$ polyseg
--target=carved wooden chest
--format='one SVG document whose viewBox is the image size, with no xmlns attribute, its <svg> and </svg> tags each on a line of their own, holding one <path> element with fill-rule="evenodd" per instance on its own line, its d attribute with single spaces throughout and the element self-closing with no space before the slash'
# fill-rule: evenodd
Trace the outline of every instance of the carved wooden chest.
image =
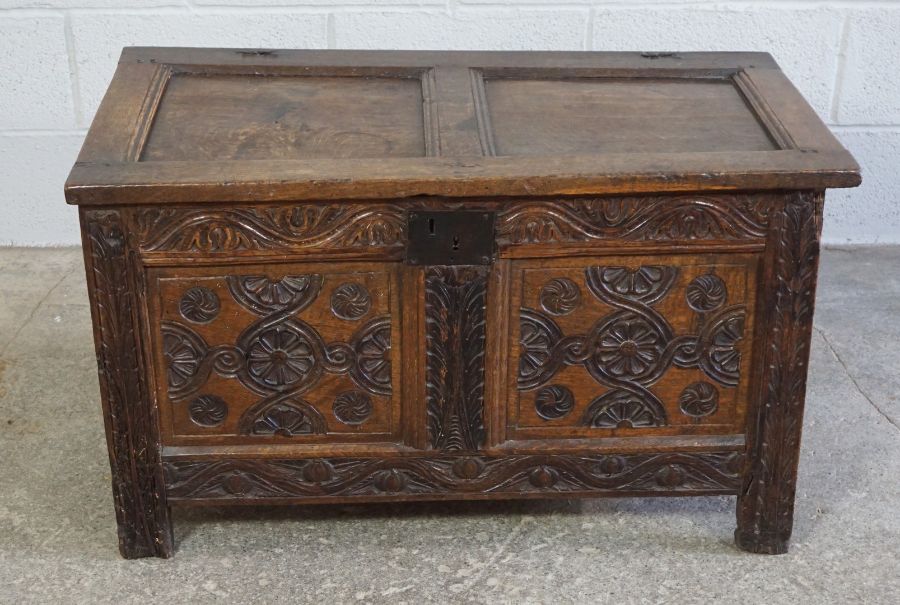
<svg viewBox="0 0 900 605">
<path fill-rule="evenodd" d="M 80 211 L 121 551 L 126 558 L 172 554 L 171 505 L 648 495 L 737 494 L 737 545 L 753 552 L 784 553 L 789 540 L 825 188 L 857 186 L 859 169 L 767 54 L 501 53 L 278 51 L 127 48 L 65 189 Z"/>
</svg>

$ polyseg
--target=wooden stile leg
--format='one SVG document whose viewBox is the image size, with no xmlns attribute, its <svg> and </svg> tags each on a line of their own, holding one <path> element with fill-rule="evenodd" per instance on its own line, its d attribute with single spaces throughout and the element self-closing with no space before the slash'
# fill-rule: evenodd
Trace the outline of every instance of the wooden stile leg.
<svg viewBox="0 0 900 605">
<path fill-rule="evenodd" d="M 125 231 L 118 211 L 84 211 L 81 216 L 88 286 L 91 291 L 101 395 L 106 427 L 121 556 L 129 559 L 152 556 L 167 557 L 172 556 L 173 542 L 169 511 L 166 502 L 153 407 L 144 384 L 141 360 L 135 286 L 137 279 L 129 265 Z"/>
<path fill-rule="evenodd" d="M 811 335 L 822 217 L 823 193 L 795 193 L 788 198 L 782 211 L 773 216 L 769 238 L 765 284 L 771 284 L 762 301 L 768 315 L 765 328 L 758 403 L 748 422 L 748 464 L 738 498 L 735 542 L 741 549 L 756 553 L 783 554 L 787 551 L 793 523 L 793 511 Z"/>
</svg>

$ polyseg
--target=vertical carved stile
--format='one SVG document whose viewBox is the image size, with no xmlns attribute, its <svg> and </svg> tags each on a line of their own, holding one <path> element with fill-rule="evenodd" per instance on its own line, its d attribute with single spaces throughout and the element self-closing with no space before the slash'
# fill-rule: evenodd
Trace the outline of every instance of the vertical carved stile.
<svg viewBox="0 0 900 605">
<path fill-rule="evenodd" d="M 432 448 L 448 451 L 478 450 L 485 438 L 484 417 L 484 366 L 486 289 L 488 269 L 484 267 L 464 266 L 437 266 L 425 269 L 426 365 L 426 398 L 428 441 Z"/>
<path fill-rule="evenodd" d="M 86 257 L 88 264 L 88 282 L 93 292 L 92 296 L 101 394 L 105 409 L 114 499 L 117 518 L 120 551 L 125 558 L 153 556 L 169 557 L 172 552 L 172 538 L 155 435 L 151 404 L 143 387 L 138 340 L 136 294 L 130 285 L 126 240 L 121 217 L 117 211 L 87 211 L 82 216 L 89 247 Z"/>
<path fill-rule="evenodd" d="M 774 220 L 769 245 L 773 247 L 770 259 L 773 286 L 763 301 L 769 310 L 767 335 L 763 353 L 760 398 L 755 419 L 751 419 L 749 434 L 750 467 L 745 472 L 742 488 L 738 496 L 736 542 L 742 548 L 752 552 L 778 554 L 786 552 L 793 526 L 793 511 L 812 325 L 822 213 L 823 195 L 817 192 L 792 194 Z"/>
</svg>

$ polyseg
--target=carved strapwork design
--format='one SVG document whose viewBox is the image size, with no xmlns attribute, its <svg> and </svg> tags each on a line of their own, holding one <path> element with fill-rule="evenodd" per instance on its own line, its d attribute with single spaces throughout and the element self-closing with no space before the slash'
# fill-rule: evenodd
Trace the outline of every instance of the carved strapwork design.
<svg viewBox="0 0 900 605">
<path fill-rule="evenodd" d="M 786 552 L 793 525 L 793 511 L 812 325 L 822 216 L 823 196 L 820 192 L 796 193 L 788 199 L 772 226 L 770 268 L 775 282 L 764 301 L 767 312 L 767 327 L 763 363 L 762 388 L 755 417 L 751 417 L 748 448 L 752 461 L 745 475 L 738 499 L 736 541 L 741 548 L 754 552 L 777 554 Z"/>
<path fill-rule="evenodd" d="M 681 271 L 678 266 L 648 265 L 634 266 L 590 266 L 584 270 L 584 284 L 595 299 L 610 311 L 592 323 L 586 333 L 565 334 L 555 319 L 541 311 L 527 307 L 521 308 L 517 384 L 520 391 L 539 389 L 550 382 L 567 366 L 582 366 L 597 383 L 609 389 L 588 404 L 581 417 L 581 425 L 593 428 L 644 428 L 668 426 L 669 420 L 664 403 L 651 389 L 671 368 L 698 369 L 710 379 L 725 387 L 736 387 L 740 377 L 742 346 L 747 309 L 745 304 L 727 305 L 727 294 L 724 283 L 718 276 L 707 274 L 695 278 L 685 289 L 685 302 L 697 317 L 695 333 L 678 334 L 658 307 L 671 293 Z M 545 407 L 550 393 L 539 392 L 535 404 L 539 416 L 545 420 L 553 420 L 553 409 Z M 712 414 L 717 405 L 690 401 L 685 404 L 694 417 Z M 709 400 L 706 383 L 698 398 Z M 561 280 L 555 279 L 549 283 L 555 287 Z"/>
<path fill-rule="evenodd" d="M 499 245 L 577 242 L 606 239 L 660 241 L 717 240 L 761 240 L 765 238 L 770 215 L 777 197 L 765 194 L 742 196 L 715 196 L 703 195 L 602 198 L 526 202 L 508 205 L 498 213 L 496 230 Z"/>
<path fill-rule="evenodd" d="M 316 498 L 337 496 L 406 497 L 479 493 L 567 493 L 590 492 L 600 494 L 678 493 L 689 494 L 733 493 L 739 483 L 743 454 L 727 450 L 723 452 L 602 455 L 529 455 L 494 457 L 470 456 L 442 456 L 428 457 L 286 460 L 169 461 L 166 465 L 168 490 L 172 499 L 194 498 L 225 501 L 238 498 Z"/>
<path fill-rule="evenodd" d="M 159 459 L 153 408 L 145 391 L 138 346 L 135 290 L 131 286 L 125 233 L 118 211 L 86 211 L 82 216 L 88 250 L 88 281 L 92 296 L 101 395 L 106 413 L 109 451 L 120 551 L 125 558 L 152 556 L 168 557 L 172 554 L 173 543 Z"/>
<path fill-rule="evenodd" d="M 484 441 L 484 365 L 487 268 L 471 266 L 429 267 L 425 274 L 426 367 L 426 400 L 428 438 L 431 448 L 449 451 L 477 450 Z"/>
<path fill-rule="evenodd" d="M 347 340 L 327 343 L 318 330 L 298 315 L 315 303 L 322 291 L 323 274 L 285 274 L 277 279 L 262 275 L 230 275 L 225 278 L 226 295 L 257 319 L 244 327 L 230 344 L 209 345 L 195 328 L 178 321 L 162 320 L 159 325 L 165 362 L 168 399 L 177 404 L 190 400 L 190 418 L 197 426 L 214 427 L 222 425 L 228 409 L 215 406 L 215 398 L 197 396 L 212 376 L 235 378 L 249 391 L 262 398 L 240 413 L 236 431 L 241 435 L 291 437 L 302 435 L 321 435 L 328 432 L 327 423 L 321 412 L 300 396 L 314 389 L 327 375 L 345 375 L 359 390 L 343 394 L 334 404 L 335 417 L 345 425 L 362 424 L 373 412 L 372 396 L 391 396 L 391 319 L 381 314 L 358 326 Z M 359 305 L 363 301 L 367 314 L 372 306 L 366 289 L 335 289 L 348 295 L 365 293 L 365 300 L 355 296 L 344 311 L 360 320 Z M 326 303 L 330 315 L 334 299 Z"/>
<path fill-rule="evenodd" d="M 306 247 L 316 247 L 322 249 L 374 247 L 390 248 L 403 246 L 405 234 L 405 215 L 400 205 L 391 204 L 363 204 L 341 203 L 259 207 L 204 209 L 153 208 L 140 211 L 137 215 L 140 248 L 146 251 L 184 251 L 216 253 Z"/>
<path fill-rule="evenodd" d="M 173 322 L 164 322 L 161 326 L 164 354 L 166 362 L 166 374 L 170 397 L 174 399 L 182 398 L 196 389 L 198 380 L 205 380 L 209 368 L 204 368 L 204 361 L 208 354 L 208 347 L 201 337 L 187 327 Z"/>
<path fill-rule="evenodd" d="M 229 276 L 227 279 L 229 290 L 236 301 L 250 311 L 258 315 L 266 315 L 281 312 L 292 314 L 300 312 L 309 306 L 319 294 L 323 280 L 321 275 L 315 274 L 306 275 L 287 275 L 274 279 L 262 275 L 242 276 Z"/>
</svg>

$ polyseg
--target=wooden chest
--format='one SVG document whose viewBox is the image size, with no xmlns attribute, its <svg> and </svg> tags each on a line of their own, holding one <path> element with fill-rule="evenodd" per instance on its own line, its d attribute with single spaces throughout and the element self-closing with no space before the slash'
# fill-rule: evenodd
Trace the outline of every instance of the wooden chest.
<svg viewBox="0 0 900 605">
<path fill-rule="evenodd" d="M 766 53 L 496 53 L 285 51 L 127 48 L 65 188 L 68 202 L 79 205 L 121 550 L 124 557 L 169 556 L 173 551 L 171 505 L 646 495 L 737 494 L 737 546 L 753 552 L 785 553 L 791 526 L 825 188 L 857 186 L 859 169 Z"/>
</svg>

